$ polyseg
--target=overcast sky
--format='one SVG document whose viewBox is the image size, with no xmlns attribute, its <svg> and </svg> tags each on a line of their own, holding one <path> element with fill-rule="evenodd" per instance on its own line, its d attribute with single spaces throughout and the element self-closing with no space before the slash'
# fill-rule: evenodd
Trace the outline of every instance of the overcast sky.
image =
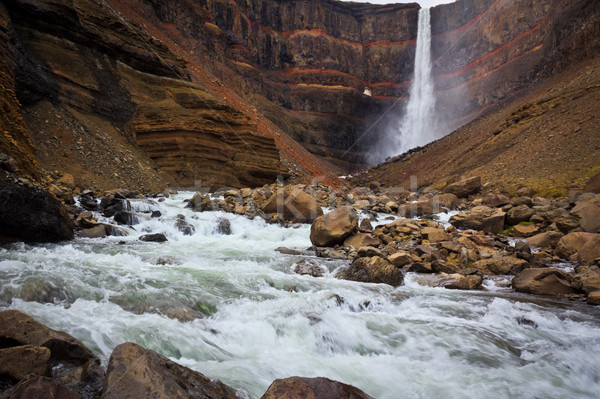
<svg viewBox="0 0 600 399">
<path fill-rule="evenodd" d="M 415 2 L 419 3 L 423 7 L 430 7 L 441 4 L 454 2 L 456 0 L 399 0 L 395 1 L 385 0 L 370 0 L 366 1 L 362 0 L 352 0 L 358 2 L 366 2 L 376 4 L 402 3 L 411 3 Z"/>
</svg>

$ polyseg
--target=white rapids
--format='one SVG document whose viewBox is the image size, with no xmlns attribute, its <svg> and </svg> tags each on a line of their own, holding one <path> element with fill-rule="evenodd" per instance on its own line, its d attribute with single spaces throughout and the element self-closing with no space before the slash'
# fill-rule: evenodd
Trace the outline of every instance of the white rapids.
<svg viewBox="0 0 600 399">
<path fill-rule="evenodd" d="M 588 398 L 600 396 L 600 311 L 595 307 L 554 299 L 536 298 L 504 291 L 492 292 L 453 291 L 419 286 L 409 273 L 405 285 L 395 289 L 383 284 L 364 284 L 335 279 L 336 270 L 348 263 L 318 259 L 329 271 L 324 278 L 315 278 L 293 274 L 294 263 L 307 256 L 285 255 L 273 250 L 281 246 L 302 250 L 310 246 L 308 225 L 290 229 L 220 212 L 196 213 L 182 206 L 193 193 L 181 193 L 162 203 L 151 200 L 132 200 L 133 211 L 159 210 L 164 216 L 155 220 L 140 212 L 140 222 L 128 237 L 110 237 L 103 239 L 77 239 L 69 243 L 37 245 L 11 244 L 0 247 L 0 308 L 20 309 L 53 328 L 70 333 L 92 349 L 106 364 L 114 346 L 131 340 L 259 399 L 273 379 L 295 376 L 323 376 L 357 386 L 375 398 Z M 179 213 L 197 229 L 193 236 L 184 236 L 174 225 Z M 140 242 L 137 237 L 148 232 L 167 234 L 167 243 Z M 220 216 L 231 220 L 232 235 L 219 235 L 215 231 Z"/>
</svg>

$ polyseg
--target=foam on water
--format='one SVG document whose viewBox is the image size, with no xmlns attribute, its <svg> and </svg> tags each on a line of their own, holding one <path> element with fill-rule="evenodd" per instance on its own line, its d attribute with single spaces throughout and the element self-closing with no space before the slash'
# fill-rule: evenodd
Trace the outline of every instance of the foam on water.
<svg viewBox="0 0 600 399">
<path fill-rule="evenodd" d="M 320 279 L 293 274 L 293 264 L 304 257 L 280 254 L 273 249 L 282 246 L 302 250 L 310 246 L 308 225 L 287 228 L 220 212 L 195 213 L 183 207 L 193 193 L 182 193 L 162 203 L 131 199 L 131 209 L 138 213 L 141 223 L 130 228 L 131 236 L 100 239 L 77 239 L 69 243 L 41 245 L 10 244 L 0 250 L 0 306 L 23 310 L 53 328 L 66 331 L 84 342 L 106 363 L 114 346 L 126 341 L 136 342 L 258 398 L 273 380 L 294 375 L 327 377 L 358 386 L 375 398 L 442 398 L 507 397 L 582 398 L 597 397 L 600 392 L 600 332 L 599 311 L 593 307 L 502 292 L 465 292 L 418 286 L 409 273 L 405 285 L 395 289 L 387 285 L 365 284 L 334 279 L 333 272 Z M 197 229 L 193 236 L 185 236 L 174 225 L 179 213 Z M 165 243 L 144 243 L 137 239 L 148 232 L 163 232 L 170 240 Z M 216 234 L 218 218 L 229 218 L 233 235 Z M 315 258 L 331 271 L 346 263 Z M 159 210 L 163 216 L 152 219 L 145 212 Z"/>
</svg>

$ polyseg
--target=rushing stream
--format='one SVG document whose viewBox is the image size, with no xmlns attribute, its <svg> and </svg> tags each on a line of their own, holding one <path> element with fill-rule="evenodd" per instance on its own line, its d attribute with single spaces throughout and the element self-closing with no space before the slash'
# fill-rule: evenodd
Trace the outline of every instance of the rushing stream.
<svg viewBox="0 0 600 399">
<path fill-rule="evenodd" d="M 345 262 L 319 259 L 330 271 L 323 279 L 293 274 L 294 263 L 306 256 L 280 254 L 274 250 L 281 246 L 302 250 L 310 246 L 309 225 L 289 229 L 240 216 L 215 212 L 196 213 L 182 206 L 191 193 L 181 193 L 162 203 L 144 200 L 131 201 L 135 211 L 159 210 L 164 216 L 151 219 L 148 213 L 139 213 L 141 222 L 129 236 L 100 239 L 79 239 L 59 245 L 10 244 L 0 248 L 0 307 L 22 310 L 53 328 L 66 331 L 81 340 L 107 363 L 113 347 L 130 340 L 247 393 L 251 398 L 259 398 L 274 379 L 292 376 L 323 376 L 355 385 L 376 398 L 600 398 L 600 310 L 585 304 L 520 295 L 504 291 L 468 292 L 418 286 L 410 274 L 401 288 L 336 280 L 333 275 Z M 174 225 L 179 213 L 197 229 L 193 236 L 184 236 Z M 167 234 L 168 243 L 139 242 L 138 237 L 148 232 Z M 219 217 L 230 219 L 232 235 L 216 234 Z"/>
</svg>

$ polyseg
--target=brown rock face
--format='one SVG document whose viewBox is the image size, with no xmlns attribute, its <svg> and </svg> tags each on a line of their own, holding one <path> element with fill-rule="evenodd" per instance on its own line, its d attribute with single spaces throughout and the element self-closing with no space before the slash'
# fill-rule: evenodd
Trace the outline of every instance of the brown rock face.
<svg viewBox="0 0 600 399">
<path fill-rule="evenodd" d="M 124 343 L 114 349 L 109 362 L 105 383 L 101 396 L 106 399 L 113 398 L 139 398 L 143 397 L 164 398 L 232 399 L 237 398 L 236 392 L 219 381 L 212 381 L 201 374 L 175 363 L 151 350 L 147 350 L 133 343 Z"/>
<path fill-rule="evenodd" d="M 339 277 L 346 280 L 370 283 L 382 283 L 391 285 L 395 287 L 401 285 L 403 281 L 403 273 L 386 259 L 379 256 L 373 256 L 371 257 L 362 257 L 355 259 L 349 268 L 342 273 Z"/>
<path fill-rule="evenodd" d="M 487 206 L 477 206 L 465 212 L 462 212 L 450 218 L 450 223 L 458 228 L 481 230 L 487 233 L 495 234 L 502 230 L 504 226 L 505 215 L 506 214 L 499 209 L 486 207 Z"/>
<path fill-rule="evenodd" d="M 567 275 L 563 272 L 559 270 L 550 268 L 532 268 L 521 271 L 513 280 L 512 285 L 516 291 L 534 294 L 545 295 L 572 294 L 578 292 L 572 287 Z"/>
<path fill-rule="evenodd" d="M 41 376 L 36 376 L 32 375 L 27 379 L 22 381 L 12 388 L 4 392 L 2 399 L 53 399 L 57 398 L 64 399 L 82 399 L 81 395 L 56 382 L 53 381 L 49 378 Z"/>
<path fill-rule="evenodd" d="M 565 259 L 569 258 L 573 255 L 577 253 L 590 241 L 594 239 L 600 235 L 596 234 L 583 232 L 574 232 L 566 235 L 559 240 L 556 249 L 556 254 Z"/>
<path fill-rule="evenodd" d="M 275 380 L 260 399 L 355 399 L 372 399 L 371 397 L 356 387 L 322 377 L 318 378 L 291 377 L 289 378 Z"/>
<path fill-rule="evenodd" d="M 263 211 L 266 213 L 278 214 L 283 220 L 295 223 L 311 223 L 318 217 L 323 215 L 323 211 L 315 198 L 305 192 L 300 188 L 293 186 L 288 186 L 283 189 L 273 194 L 262 207 Z"/>
<path fill-rule="evenodd" d="M 36 375 L 45 376 L 50 376 L 50 350 L 47 348 L 28 345 L 23 345 L 4 349 L 0 349 L 0 375 L 8 376 L 13 379 L 19 381 L 25 378 L 28 374 L 32 373 Z"/>
<path fill-rule="evenodd" d="M 311 227 L 310 239 L 313 244 L 317 246 L 332 246 L 343 243 L 345 239 L 354 233 L 358 227 L 358 216 L 355 210 L 348 206 L 343 206 L 329 213 L 319 217 L 314 221 Z"/>
</svg>

